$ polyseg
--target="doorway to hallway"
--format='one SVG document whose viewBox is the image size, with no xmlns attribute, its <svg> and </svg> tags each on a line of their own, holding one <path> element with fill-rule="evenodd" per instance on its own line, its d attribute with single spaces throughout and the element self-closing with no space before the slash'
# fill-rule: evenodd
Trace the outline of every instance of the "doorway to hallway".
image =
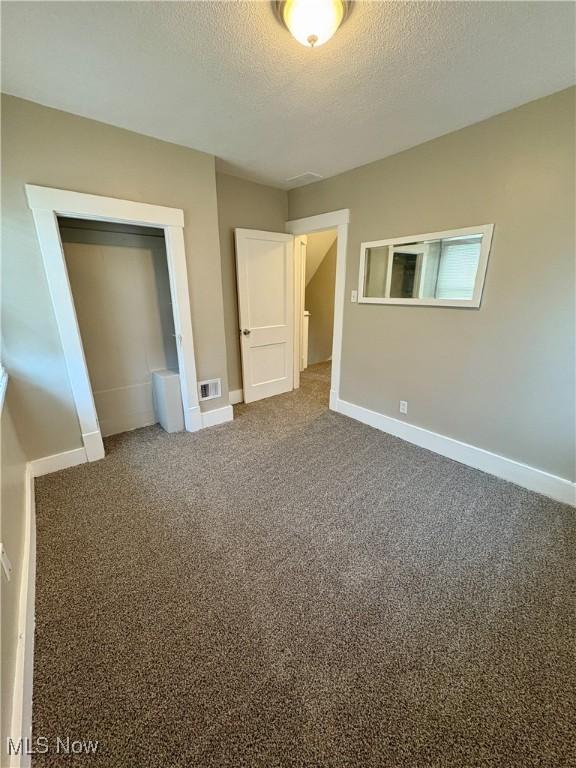
<svg viewBox="0 0 576 768">
<path fill-rule="evenodd" d="M 305 270 L 304 268 L 305 282 L 303 293 L 303 324 L 301 342 L 301 370 L 305 370 L 310 365 L 331 361 L 332 357 L 337 243 L 337 231 L 333 229 L 306 235 Z"/>
<path fill-rule="evenodd" d="M 300 374 L 312 355 L 314 360 L 331 360 L 330 407 L 336 408 L 339 388 L 345 272 L 349 211 L 346 209 L 286 222 L 286 229 L 291 234 L 244 229 L 235 229 L 236 258 L 239 318 L 238 327 L 242 364 L 243 389 L 235 401 L 251 402 L 295 389 L 300 386 Z M 322 234 L 325 246 L 311 263 L 306 274 L 308 237 L 315 239 L 316 234 Z M 306 307 L 307 282 L 311 285 L 309 299 L 318 302 L 317 321 L 310 330 L 311 310 Z M 317 291 L 311 283 L 318 271 Z M 330 285 L 328 298 L 318 295 L 326 292 L 325 285 Z M 310 339 L 315 347 L 308 350 Z M 331 339 L 329 331 L 330 322 L 332 326 Z"/>
</svg>

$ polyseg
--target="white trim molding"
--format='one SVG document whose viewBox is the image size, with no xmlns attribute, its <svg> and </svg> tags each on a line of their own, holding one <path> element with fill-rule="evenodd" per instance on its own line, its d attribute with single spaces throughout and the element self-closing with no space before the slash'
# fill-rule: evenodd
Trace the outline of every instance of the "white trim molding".
<svg viewBox="0 0 576 768">
<path fill-rule="evenodd" d="M 243 402 L 243 390 L 241 389 L 229 391 L 229 401 L 230 405 L 235 405 Z"/>
<path fill-rule="evenodd" d="M 18 638 L 16 650 L 14 684 L 12 695 L 12 705 L 9 736 L 15 743 L 20 739 L 31 739 L 32 727 L 32 706 L 33 672 L 35 580 L 36 554 L 36 541 L 34 487 L 34 479 L 29 463 L 26 468 L 25 487 L 25 520 L 21 576 L 18 607 Z M 9 768 L 28 768 L 31 759 L 29 754 L 11 755 Z"/>
<path fill-rule="evenodd" d="M 82 436 L 86 460 L 95 461 L 104 457 L 104 448 L 88 372 L 58 225 L 58 216 L 156 227 L 163 230 L 165 240 L 174 320 L 185 426 L 188 431 L 197 431 L 202 425 L 199 406 L 185 249 L 183 233 L 184 215 L 182 210 L 136 202 L 26 184 L 25 189 L 34 220 L 48 284 L 59 332 Z"/>
<path fill-rule="evenodd" d="M 225 423 L 234 420 L 232 404 L 220 408 L 204 412 L 202 412 L 202 428 L 210 427 Z"/>
<path fill-rule="evenodd" d="M 554 499 L 565 504 L 576 506 L 576 484 L 568 480 L 486 450 L 399 420 L 343 400 L 339 400 L 334 410 L 346 416 L 446 457 Z"/>
<path fill-rule="evenodd" d="M 302 366 L 302 355 L 304 324 L 305 296 L 306 282 L 306 259 L 307 235 L 296 235 L 294 238 L 294 338 L 293 361 L 293 388 L 297 390 L 300 386 L 300 373 Z"/>
<path fill-rule="evenodd" d="M 350 218 L 350 212 L 348 208 L 313 216 L 287 221 L 285 227 L 287 232 L 294 235 L 303 235 L 328 229 L 337 229 L 337 245 L 335 291 L 334 317 L 332 351 L 331 383 L 330 388 L 330 408 L 336 411 L 339 398 L 341 362 L 346 269 L 346 262 L 348 242 L 348 233 Z"/>
<path fill-rule="evenodd" d="M 33 477 L 38 477 L 72 467 L 87 462 L 88 460 L 85 447 L 75 449 L 71 450 L 30 461 L 29 466 Z"/>
<path fill-rule="evenodd" d="M 30 209 L 53 210 L 62 216 L 76 218 L 85 218 L 100 221 L 109 221 L 155 227 L 173 226 L 182 228 L 184 224 L 183 210 L 168 207 L 113 198 L 41 186 L 26 184 L 26 193 Z"/>
<path fill-rule="evenodd" d="M 299 235 L 309 234 L 310 232 L 331 229 L 335 228 L 339 226 L 349 224 L 350 220 L 350 209 L 341 209 L 334 211 L 302 218 L 290 220 L 286 222 L 286 228 L 290 234 Z"/>
</svg>

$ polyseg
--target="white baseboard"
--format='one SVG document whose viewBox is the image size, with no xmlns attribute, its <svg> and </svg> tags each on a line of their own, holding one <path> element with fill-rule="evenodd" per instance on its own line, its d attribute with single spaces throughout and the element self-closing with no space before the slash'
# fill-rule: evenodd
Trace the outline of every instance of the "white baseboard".
<svg viewBox="0 0 576 768">
<path fill-rule="evenodd" d="M 572 506 L 576 506 L 576 484 L 568 480 L 516 461 L 411 424 L 336 398 L 333 406 L 331 392 L 331 409 L 363 423 L 449 458 Z"/>
<path fill-rule="evenodd" d="M 94 390 L 93 394 L 100 428 L 101 435 L 104 437 L 151 425 L 157 422 L 154 405 L 152 376 L 147 381 L 101 390 Z M 175 378 L 179 381 L 177 374 Z"/>
<path fill-rule="evenodd" d="M 194 432 L 199 430 L 203 427 L 202 420 L 202 416 L 199 405 L 195 405 L 184 409 L 185 430 L 189 432 Z"/>
<path fill-rule="evenodd" d="M 102 438 L 100 431 L 94 431 L 87 433 L 83 433 L 82 438 L 86 456 L 86 461 L 90 462 L 97 461 L 104 458 L 105 453 Z"/>
<path fill-rule="evenodd" d="M 338 412 L 339 410 L 338 405 L 339 401 L 338 394 L 336 390 L 331 389 L 329 395 L 329 407 L 330 409 Z"/>
<path fill-rule="evenodd" d="M 84 463 L 88 461 L 85 448 L 79 448 L 37 459 L 28 463 L 33 477 L 37 477 L 58 471 Z M 188 412 L 190 423 L 193 428 L 187 431 L 196 431 L 203 428 L 217 425 L 233 420 L 233 407 L 229 405 L 224 407 L 201 413 L 198 407 L 190 408 Z"/>
<path fill-rule="evenodd" d="M 20 738 L 31 739 L 32 727 L 32 697 L 33 673 L 35 577 L 36 555 L 36 538 L 34 488 L 34 477 L 30 463 L 26 467 L 25 487 L 25 520 L 21 578 L 19 594 L 18 619 L 18 641 L 16 649 L 15 668 L 10 730 L 10 737 L 16 744 Z M 29 768 L 31 759 L 29 754 L 11 755 L 9 768 Z"/>
<path fill-rule="evenodd" d="M 243 390 L 241 389 L 229 391 L 229 401 L 230 405 L 234 405 L 243 402 Z"/>
<path fill-rule="evenodd" d="M 99 419 L 99 423 L 102 437 L 106 437 L 117 434 L 153 425 L 158 422 L 155 412 L 151 410 L 137 413 L 129 413 L 112 418 L 104 419 Z"/>
<path fill-rule="evenodd" d="M 205 428 L 228 422 L 233 420 L 233 409 L 231 405 L 228 405 L 220 408 L 208 411 L 202 413 L 202 427 Z"/>
<path fill-rule="evenodd" d="M 30 461 L 29 466 L 33 477 L 37 477 L 84 463 L 87 461 L 86 451 L 84 447 L 71 450 Z"/>
</svg>

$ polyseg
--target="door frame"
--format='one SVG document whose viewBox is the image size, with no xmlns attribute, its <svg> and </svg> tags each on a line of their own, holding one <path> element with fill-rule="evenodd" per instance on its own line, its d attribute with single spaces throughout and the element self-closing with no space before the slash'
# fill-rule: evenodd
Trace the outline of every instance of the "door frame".
<svg viewBox="0 0 576 768">
<path fill-rule="evenodd" d="M 179 209 L 47 187 L 26 184 L 25 189 L 29 205 L 33 216 L 56 320 L 61 341 L 87 461 L 95 461 L 104 457 L 104 448 L 96 410 L 61 239 L 57 216 L 144 226 L 162 229 L 164 233 L 174 320 L 185 426 L 187 431 L 194 432 L 201 428 L 202 422 L 199 403 L 184 240 L 184 212 Z"/>
<path fill-rule="evenodd" d="M 294 272 L 295 276 L 294 283 L 294 355 L 293 388 L 296 389 L 300 387 L 300 377 L 302 356 L 303 338 L 303 322 L 304 302 L 306 282 L 306 259 L 307 235 L 296 235 L 293 242 L 294 248 Z"/>
<path fill-rule="evenodd" d="M 306 235 L 313 232 L 331 229 L 337 229 L 337 247 L 334 316 L 331 378 L 329 408 L 336 411 L 339 397 L 342 347 L 343 318 L 345 298 L 346 260 L 350 214 L 349 208 L 339 210 L 308 217 L 286 221 L 285 228 L 287 233 L 295 235 Z M 295 323 L 295 333 L 301 322 L 301 318 Z M 296 308 L 300 306 L 301 300 L 297 299 Z M 295 270 L 298 270 L 297 260 L 295 257 Z"/>
</svg>

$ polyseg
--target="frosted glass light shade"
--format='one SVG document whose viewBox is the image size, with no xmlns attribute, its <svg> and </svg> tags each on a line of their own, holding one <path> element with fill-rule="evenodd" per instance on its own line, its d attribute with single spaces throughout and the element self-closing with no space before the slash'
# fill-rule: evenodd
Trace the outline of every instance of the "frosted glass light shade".
<svg viewBox="0 0 576 768">
<path fill-rule="evenodd" d="M 345 15 L 345 3 L 341 0 L 286 0 L 281 11 L 284 22 L 295 39 L 307 47 L 317 47 L 328 41 L 338 29 Z"/>
</svg>

